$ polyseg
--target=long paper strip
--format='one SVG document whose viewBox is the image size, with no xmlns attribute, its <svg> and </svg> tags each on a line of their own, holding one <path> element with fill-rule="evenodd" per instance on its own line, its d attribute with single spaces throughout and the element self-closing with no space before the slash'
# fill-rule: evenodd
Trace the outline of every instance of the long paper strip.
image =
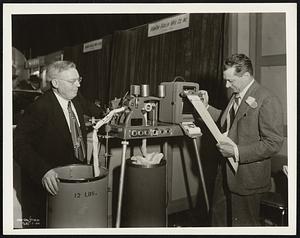
<svg viewBox="0 0 300 238">
<path fill-rule="evenodd" d="M 105 124 L 109 122 L 116 113 L 122 112 L 127 108 L 123 107 L 120 107 L 122 108 L 113 109 L 113 110 L 109 112 L 110 113 L 103 118 L 104 119 L 99 120 L 95 126 L 94 125 L 93 136 L 93 164 L 94 176 L 96 177 L 100 175 L 99 160 L 98 156 L 99 148 L 99 142 L 97 134 L 99 128 Z"/>
<path fill-rule="evenodd" d="M 206 125 L 209 129 L 212 134 L 218 143 L 224 138 L 224 136 L 220 131 L 212 118 L 202 102 L 199 96 L 197 95 L 187 95 L 187 97 L 190 101 L 196 110 L 199 114 Z M 235 172 L 237 171 L 238 166 L 238 162 L 235 162 L 233 158 L 232 157 L 228 157 L 230 158 L 227 158 Z"/>
<path fill-rule="evenodd" d="M 98 146 L 99 144 L 97 132 L 99 130 L 95 129 L 94 128 L 93 135 L 93 167 L 94 175 L 95 177 L 100 176 L 99 160 L 98 156 L 99 148 Z"/>
</svg>

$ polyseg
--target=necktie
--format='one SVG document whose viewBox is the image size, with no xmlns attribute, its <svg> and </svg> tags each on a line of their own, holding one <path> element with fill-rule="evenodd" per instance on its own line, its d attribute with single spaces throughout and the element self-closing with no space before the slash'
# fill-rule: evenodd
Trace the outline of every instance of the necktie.
<svg viewBox="0 0 300 238">
<path fill-rule="evenodd" d="M 239 94 L 238 93 L 234 93 L 232 97 L 230 108 L 228 112 L 226 121 L 225 122 L 224 127 L 223 127 L 225 131 L 229 131 L 232 125 L 236 114 L 238 109 L 240 100 L 241 98 Z"/>
<path fill-rule="evenodd" d="M 85 147 L 80 128 L 75 115 L 73 111 L 71 106 L 71 102 L 69 100 L 68 104 L 69 120 L 70 124 L 70 128 L 72 140 L 74 148 L 74 152 L 76 157 L 77 158 L 81 161 L 83 161 L 85 157 Z"/>
<path fill-rule="evenodd" d="M 236 93 L 234 95 L 234 101 L 233 106 L 235 114 L 236 114 L 241 100 L 241 98 L 240 94 Z"/>
<path fill-rule="evenodd" d="M 232 125 L 236 114 L 238 109 L 240 100 L 241 98 L 239 94 L 238 93 L 234 93 L 233 98 L 234 96 L 234 100 L 232 101 L 232 105 L 230 111 L 229 110 L 230 123 L 230 127 L 227 129 L 230 129 Z"/>
</svg>

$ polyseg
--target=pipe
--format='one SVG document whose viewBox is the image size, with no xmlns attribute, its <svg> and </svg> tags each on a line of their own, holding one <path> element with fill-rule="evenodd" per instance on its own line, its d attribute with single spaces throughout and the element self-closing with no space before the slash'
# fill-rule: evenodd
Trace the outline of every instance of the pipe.
<svg viewBox="0 0 300 238">
<path fill-rule="evenodd" d="M 121 142 L 122 146 L 122 152 L 121 169 L 119 186 L 118 203 L 117 214 L 116 223 L 116 227 L 119 228 L 120 226 L 121 213 L 122 203 L 123 192 L 124 182 L 125 169 L 126 155 L 127 146 L 129 142 L 127 141 L 123 141 Z"/>
<path fill-rule="evenodd" d="M 202 166 L 199 153 L 198 150 L 196 138 L 192 138 L 196 154 L 196 155 L 199 169 L 200 177 L 202 185 L 205 198 L 205 200 L 207 208 L 207 212 L 209 212 L 209 202 L 208 198 L 207 191 L 205 183 L 205 180 L 202 168 Z"/>
</svg>

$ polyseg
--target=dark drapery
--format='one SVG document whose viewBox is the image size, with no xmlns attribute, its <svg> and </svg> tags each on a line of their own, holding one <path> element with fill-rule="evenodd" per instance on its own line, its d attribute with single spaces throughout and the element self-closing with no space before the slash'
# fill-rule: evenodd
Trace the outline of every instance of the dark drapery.
<svg viewBox="0 0 300 238">
<path fill-rule="evenodd" d="M 166 81 L 172 81 L 175 76 L 182 76 L 187 81 L 199 83 L 200 88 L 208 91 L 212 105 L 223 107 L 226 102 L 226 94 L 223 86 L 222 73 L 222 64 L 227 34 L 227 25 L 226 14 L 218 14 L 206 13 L 204 14 L 190 14 L 190 26 L 187 28 L 151 37 L 147 37 L 148 25 L 143 25 L 137 28 L 116 32 L 113 35 L 111 66 L 109 98 L 119 97 L 125 94 L 129 89 L 131 84 L 149 84 L 150 88 L 150 95 L 156 96 L 158 83 Z"/>
<path fill-rule="evenodd" d="M 197 14 L 190 14 L 190 24 L 188 28 L 183 29 L 151 37 L 147 37 L 148 25 L 144 25 L 124 31 L 117 31 L 111 36 L 104 37 L 101 50 L 83 53 L 82 48 L 82 44 L 64 49 L 64 59 L 74 61 L 84 81 L 82 83 L 80 90 L 84 96 L 93 101 L 99 99 L 101 103 L 107 105 L 108 101 L 116 97 L 122 97 L 129 89 L 131 84 L 149 84 L 150 88 L 150 95 L 157 96 L 157 87 L 160 82 L 171 81 L 177 76 L 181 76 L 187 81 L 199 83 L 201 89 L 207 90 L 210 97 L 210 103 L 221 108 L 225 106 L 226 102 L 226 94 L 223 83 L 222 76 L 222 64 L 227 37 L 227 14 L 203 13 Z"/>
<path fill-rule="evenodd" d="M 75 63 L 80 74 L 83 78 L 80 89 L 81 93 L 88 99 L 91 101 L 99 100 L 103 106 L 107 105 L 108 99 L 109 77 L 110 73 L 111 41 L 111 36 L 107 36 L 102 38 L 102 49 L 94 51 L 83 53 L 83 44 L 72 47 L 64 48 L 64 60 L 69 60 Z"/>
</svg>

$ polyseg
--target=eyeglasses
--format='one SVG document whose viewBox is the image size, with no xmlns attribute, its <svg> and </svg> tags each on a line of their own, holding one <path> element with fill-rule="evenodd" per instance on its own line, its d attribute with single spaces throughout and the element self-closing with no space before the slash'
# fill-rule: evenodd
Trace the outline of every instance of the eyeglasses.
<svg viewBox="0 0 300 238">
<path fill-rule="evenodd" d="M 79 78 L 68 80 L 64 79 L 60 79 L 62 80 L 70 83 L 74 85 L 77 81 L 79 84 L 82 82 L 82 77 L 77 77 Z"/>
</svg>

